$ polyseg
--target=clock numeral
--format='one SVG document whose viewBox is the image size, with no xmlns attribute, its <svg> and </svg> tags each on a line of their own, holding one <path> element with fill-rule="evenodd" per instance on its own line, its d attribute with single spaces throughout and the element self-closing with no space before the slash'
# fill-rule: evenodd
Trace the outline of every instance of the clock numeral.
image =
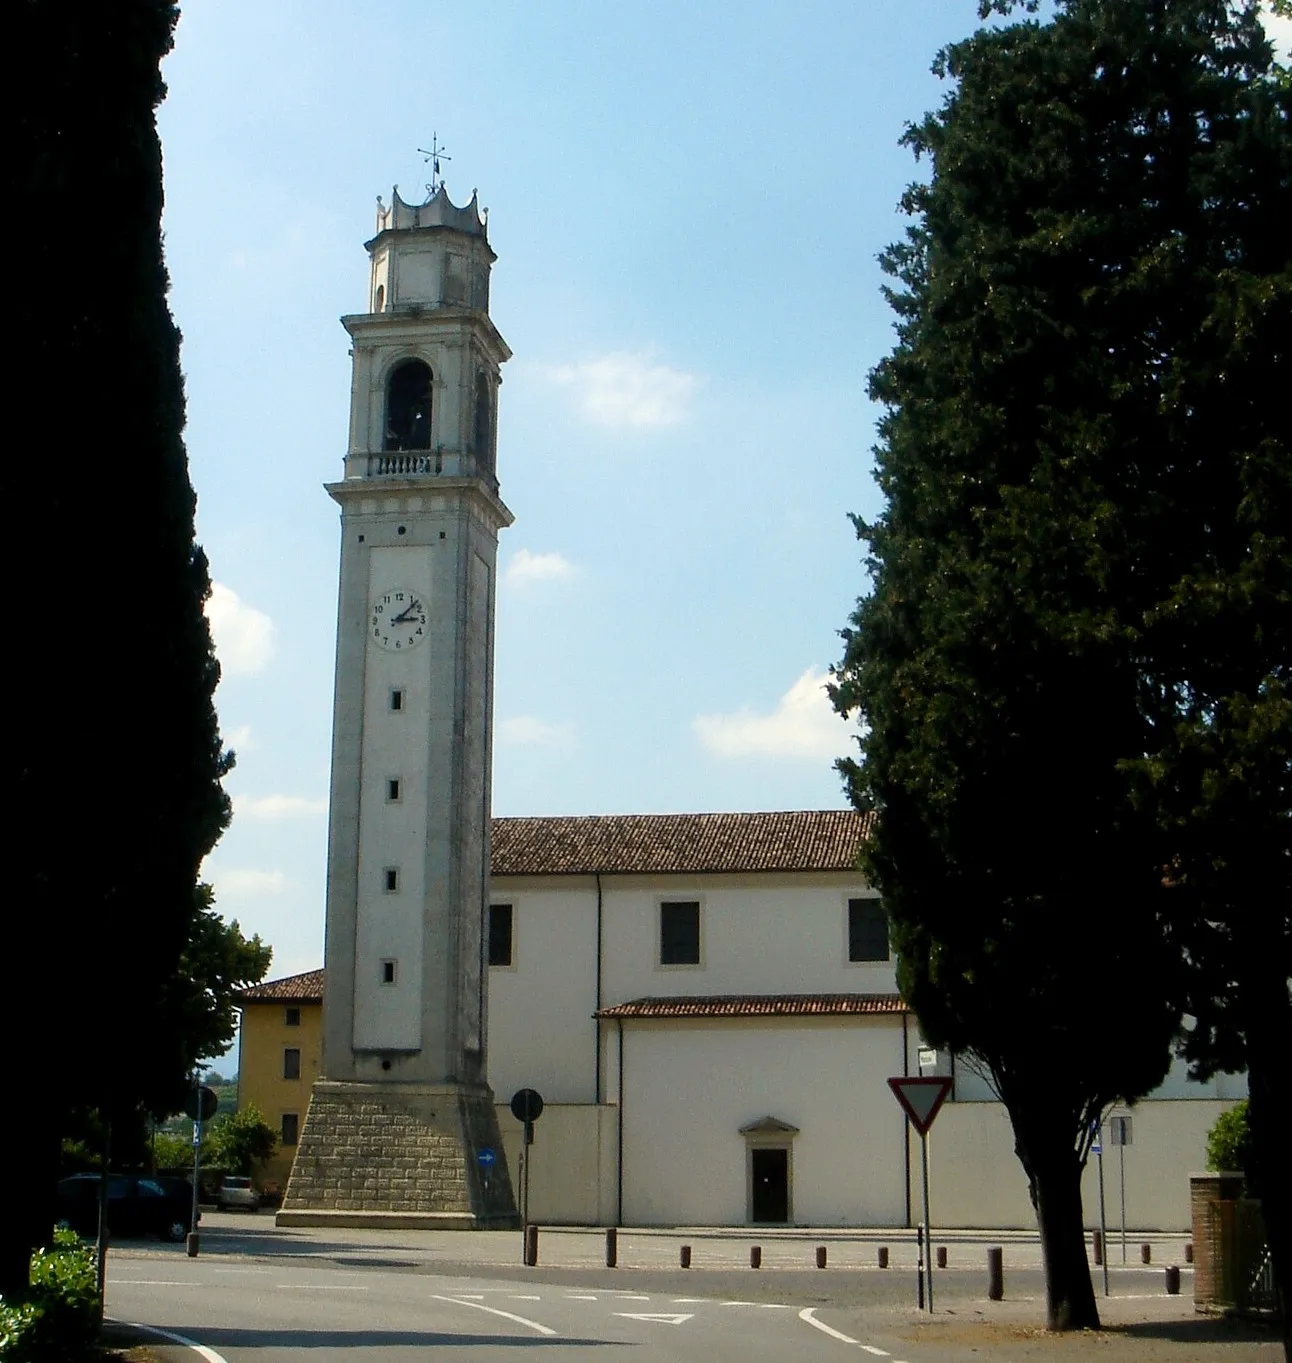
<svg viewBox="0 0 1292 1363">
<path fill-rule="evenodd" d="M 418 636 L 423 635 L 423 630 L 420 625 L 415 631 Z"/>
<path fill-rule="evenodd" d="M 404 599 L 404 593 L 398 591 L 395 595 L 395 600 L 398 602 L 402 602 Z"/>
</svg>

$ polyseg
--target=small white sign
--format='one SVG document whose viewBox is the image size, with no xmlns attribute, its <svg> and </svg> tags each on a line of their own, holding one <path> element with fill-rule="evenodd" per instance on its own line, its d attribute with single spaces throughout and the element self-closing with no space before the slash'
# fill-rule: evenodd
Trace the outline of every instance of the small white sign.
<svg viewBox="0 0 1292 1363">
<path fill-rule="evenodd" d="M 938 1059 L 938 1053 L 936 1049 L 924 1047 L 918 1049 L 917 1057 L 918 1065 L 921 1069 L 937 1067 Z"/>
</svg>

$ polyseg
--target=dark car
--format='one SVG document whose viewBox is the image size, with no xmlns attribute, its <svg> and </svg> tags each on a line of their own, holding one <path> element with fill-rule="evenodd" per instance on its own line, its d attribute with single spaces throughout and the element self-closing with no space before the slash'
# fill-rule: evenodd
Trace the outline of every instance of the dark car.
<svg viewBox="0 0 1292 1363">
<path fill-rule="evenodd" d="M 190 1226 L 192 1187 L 186 1180 L 174 1178 L 159 1179 L 143 1175 L 109 1175 L 108 1184 L 107 1219 L 109 1232 L 115 1239 L 156 1234 L 167 1241 L 184 1241 Z M 81 1235 L 92 1236 L 97 1234 L 100 1178 L 99 1174 L 78 1174 L 62 1179 L 57 1186 L 57 1216 Z"/>
</svg>

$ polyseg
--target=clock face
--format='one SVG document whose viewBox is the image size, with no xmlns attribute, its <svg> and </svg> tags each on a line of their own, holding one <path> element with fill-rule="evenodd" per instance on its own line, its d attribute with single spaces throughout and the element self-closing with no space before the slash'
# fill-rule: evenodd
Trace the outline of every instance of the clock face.
<svg viewBox="0 0 1292 1363">
<path fill-rule="evenodd" d="M 427 612 L 423 596 L 404 588 L 393 588 L 374 597 L 370 613 L 370 635 L 378 646 L 390 651 L 403 651 L 416 647 L 427 635 Z"/>
</svg>

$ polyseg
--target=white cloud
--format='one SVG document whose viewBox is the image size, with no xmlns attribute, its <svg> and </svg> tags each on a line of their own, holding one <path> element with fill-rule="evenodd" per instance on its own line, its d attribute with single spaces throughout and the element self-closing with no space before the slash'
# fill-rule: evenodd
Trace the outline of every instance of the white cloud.
<svg viewBox="0 0 1292 1363">
<path fill-rule="evenodd" d="M 574 567 L 560 552 L 534 553 L 521 547 L 511 557 L 505 570 L 504 579 L 508 585 L 523 586 L 538 582 L 566 580 L 574 574 Z"/>
<path fill-rule="evenodd" d="M 268 871 L 244 868 L 234 868 L 213 873 L 210 878 L 214 886 L 217 903 L 222 896 L 235 897 L 265 896 L 281 894 L 291 886 L 284 872 L 278 870 Z"/>
<path fill-rule="evenodd" d="M 275 626 L 269 616 L 244 602 L 234 591 L 220 583 L 214 583 L 205 609 L 223 672 L 227 675 L 253 675 L 266 666 L 274 651 Z"/>
<path fill-rule="evenodd" d="M 700 383 L 697 376 L 656 361 L 650 353 L 613 352 L 597 358 L 572 365 L 554 367 L 550 372 L 555 381 L 571 389 L 582 417 L 594 425 L 610 428 L 659 428 L 677 425 L 686 416 L 689 399 Z"/>
<path fill-rule="evenodd" d="M 757 756 L 819 760 L 841 756 L 847 749 L 849 732 L 832 707 L 825 689 L 829 675 L 810 666 L 780 699 L 772 713 L 760 714 L 745 706 L 734 713 L 696 716 L 691 727 L 705 748 L 721 757 Z"/>
<path fill-rule="evenodd" d="M 236 755 L 255 751 L 258 745 L 254 740 L 251 725 L 241 725 L 224 736 L 225 747 L 232 748 Z"/>
<path fill-rule="evenodd" d="M 516 716 L 501 721 L 496 727 L 496 738 L 499 743 L 506 746 L 555 746 L 565 743 L 571 737 L 572 731 L 569 725 L 556 725 L 528 716 Z"/>
<path fill-rule="evenodd" d="M 1292 18 L 1277 17 L 1271 14 L 1266 7 L 1262 9 L 1261 17 L 1268 37 L 1274 45 L 1281 60 L 1287 61 L 1292 54 Z"/>
<path fill-rule="evenodd" d="M 233 802 L 235 815 L 262 820 L 283 820 L 314 816 L 327 813 L 328 803 L 327 798 L 314 798 L 277 794 L 259 797 L 235 796 Z"/>
</svg>

